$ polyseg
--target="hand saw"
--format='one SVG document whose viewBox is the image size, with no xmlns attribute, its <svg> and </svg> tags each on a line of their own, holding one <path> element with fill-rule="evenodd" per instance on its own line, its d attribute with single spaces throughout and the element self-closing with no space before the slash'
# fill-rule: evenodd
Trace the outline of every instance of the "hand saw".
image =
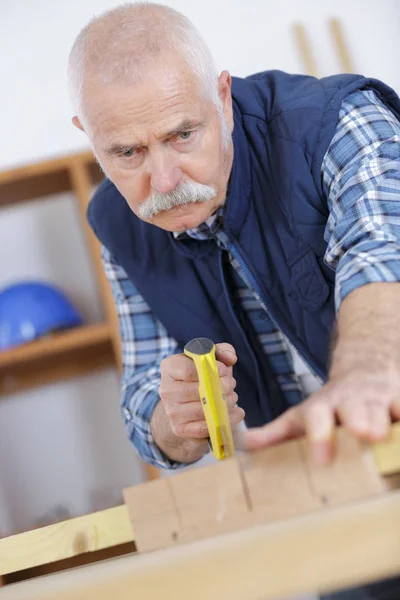
<svg viewBox="0 0 400 600">
<path fill-rule="evenodd" d="M 209 448 L 217 460 L 222 460 L 231 457 L 235 454 L 233 436 L 229 416 L 227 404 L 223 393 L 217 366 L 216 362 L 215 347 L 213 341 L 207 338 L 196 338 L 185 344 L 184 353 L 194 361 L 199 381 L 199 392 L 203 410 L 209 433 Z"/>
</svg>

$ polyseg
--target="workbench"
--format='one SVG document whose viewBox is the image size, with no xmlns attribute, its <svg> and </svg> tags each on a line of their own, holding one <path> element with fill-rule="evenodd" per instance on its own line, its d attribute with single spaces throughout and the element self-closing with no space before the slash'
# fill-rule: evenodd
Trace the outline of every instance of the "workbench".
<svg viewBox="0 0 400 600">
<path fill-rule="evenodd" d="M 9 585 L 0 590 L 0 600 L 105 600 L 111 598 L 157 600 L 161 597 L 177 600 L 203 600 L 208 597 L 235 600 L 277 599 L 300 593 L 333 591 L 400 574 L 400 424 L 395 424 L 388 440 L 373 447 L 360 443 L 341 430 L 338 436 L 338 450 L 334 463 L 328 467 L 313 468 L 307 457 L 304 440 L 294 441 L 247 456 L 227 460 L 212 466 L 182 472 L 170 477 L 137 485 L 124 491 L 124 505 L 9 538 L 0 540 L 0 575 L 75 554 L 136 543 L 126 555 Z M 244 484 L 250 496 L 250 506 L 242 496 Z M 172 491 L 175 507 L 171 508 L 168 498 Z M 223 491 L 225 511 L 221 511 L 221 490 Z M 241 464 L 237 481 L 238 460 Z M 307 481 L 301 482 L 305 472 Z"/>
</svg>

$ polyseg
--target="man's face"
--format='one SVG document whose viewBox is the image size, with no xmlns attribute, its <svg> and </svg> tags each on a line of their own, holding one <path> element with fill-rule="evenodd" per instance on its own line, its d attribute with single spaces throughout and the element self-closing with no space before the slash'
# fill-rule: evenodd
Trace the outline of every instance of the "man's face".
<svg viewBox="0 0 400 600">
<path fill-rule="evenodd" d="M 195 227 L 210 217 L 224 200 L 233 158 L 233 147 L 230 134 L 233 128 L 229 73 L 222 73 L 219 80 L 219 92 L 225 115 L 222 119 L 214 104 L 202 98 L 197 81 L 185 66 L 177 67 L 172 59 L 164 63 L 162 69 L 153 69 L 141 82 L 132 86 L 100 86 L 93 83 L 86 88 L 85 105 L 90 137 L 97 157 L 106 174 L 113 182 L 138 217 L 166 230 L 181 231 Z M 223 130 L 224 122 L 225 118 L 225 143 Z"/>
</svg>

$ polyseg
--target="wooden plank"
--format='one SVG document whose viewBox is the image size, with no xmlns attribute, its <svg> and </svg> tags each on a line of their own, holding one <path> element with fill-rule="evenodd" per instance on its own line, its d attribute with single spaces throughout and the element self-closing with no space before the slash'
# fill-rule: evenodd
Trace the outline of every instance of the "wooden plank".
<svg viewBox="0 0 400 600">
<path fill-rule="evenodd" d="M 378 471 L 383 475 L 391 475 L 395 473 L 400 473 L 400 422 L 392 426 L 390 434 L 387 440 L 374 444 L 373 449 Z"/>
<path fill-rule="evenodd" d="M 63 332 L 59 332 L 28 344 L 0 354 L 0 395 L 8 395 L 27 389 L 59 380 L 81 375 L 98 368 L 109 367 L 115 363 L 112 351 L 109 325 L 101 324 L 84 326 Z"/>
<path fill-rule="evenodd" d="M 400 491 L 338 508 L 328 508 L 311 515 L 293 518 L 277 523 L 258 526 L 185 545 L 140 555 L 119 558 L 43 578 L 8 586 L 2 592 L 2 600 L 107 600 L 114 598 L 129 600 L 133 597 L 154 600 L 169 598 L 176 600 L 203 600 L 207 598 L 226 598 L 230 600 L 275 600 L 291 595 L 317 591 L 321 593 L 344 588 L 400 574 Z"/>
<path fill-rule="evenodd" d="M 111 330 L 111 338 L 115 360 L 120 375 L 122 371 L 122 351 L 118 317 L 115 304 L 110 286 L 104 271 L 101 259 L 101 248 L 99 242 L 88 224 L 86 216 L 88 204 L 91 198 L 93 183 L 93 165 L 86 164 L 80 156 L 75 160 L 71 158 L 70 168 L 70 172 L 72 184 L 78 203 L 82 226 L 88 247 L 91 256 L 100 296 L 102 299 L 107 320 L 110 324 Z M 159 470 L 151 465 L 144 463 L 144 468 L 148 480 L 156 480 L 159 476 Z"/>
<path fill-rule="evenodd" d="M 332 18 L 329 22 L 329 27 L 335 46 L 336 51 L 338 58 L 342 71 L 346 73 L 353 73 L 354 69 L 351 58 L 347 43 L 343 32 L 342 25 L 340 20 L 336 18 Z"/>
<path fill-rule="evenodd" d="M 319 468 L 310 462 L 305 439 L 289 441 L 278 446 L 232 458 L 215 465 L 177 474 L 166 483 L 147 483 L 124 490 L 124 499 L 130 511 L 137 547 L 141 552 L 212 536 L 223 531 L 233 531 L 255 524 L 277 521 L 290 517 L 323 509 L 327 505 L 333 506 L 383 493 L 390 489 L 387 483 L 378 473 L 371 447 L 357 440 L 343 428 L 336 428 L 336 455 L 330 465 Z M 221 514 L 222 505 L 227 512 Z M 225 499 L 223 506 L 221 498 Z"/>
<path fill-rule="evenodd" d="M 84 152 L 62 156 L 60 157 L 42 161 L 36 163 L 18 166 L 17 167 L 0 172 L 0 185 L 17 182 L 25 179 L 46 176 L 52 173 L 61 172 L 70 168 L 71 163 L 91 164 L 95 163 L 95 158 L 92 151 L 89 150 Z"/>
<path fill-rule="evenodd" d="M 64 168 L 62 170 L 25 177 L 19 180 L 0 184 L 0 206 L 4 207 L 9 205 L 27 201 L 35 201 L 39 198 L 43 198 L 64 192 L 69 191 L 71 186 L 69 174 L 68 170 Z"/>
<path fill-rule="evenodd" d="M 107 319 L 111 326 L 111 334 L 114 352 L 117 365 L 120 372 L 122 368 L 121 341 L 119 331 L 119 323 L 115 305 L 111 290 L 101 262 L 101 250 L 99 242 L 90 227 L 87 221 L 86 215 L 88 204 L 92 194 L 92 183 L 90 171 L 80 159 L 71 164 L 70 171 L 72 184 L 77 200 L 81 219 L 81 223 L 92 261 L 97 283 L 104 307 Z"/>
<path fill-rule="evenodd" d="M 327 505 L 353 501 L 359 497 L 384 493 L 385 487 L 400 486 L 400 477 L 395 477 L 391 483 L 377 477 L 368 447 L 351 440 L 343 431 L 338 430 L 339 450 L 333 464 L 320 470 L 300 459 L 304 454 L 304 442 L 289 442 L 279 447 L 241 457 L 239 463 L 233 459 L 207 467 L 184 472 L 165 479 L 138 485 L 123 491 L 130 510 L 133 528 L 141 550 L 151 550 L 171 544 L 180 545 L 194 538 L 210 537 L 231 529 L 244 529 L 250 525 L 275 520 L 281 521 L 289 515 L 323 510 Z M 91 551 L 134 540 L 126 506 L 88 515 L 0 540 L 0 575 L 15 570 L 24 569 L 73 556 L 79 552 Z M 386 444 L 396 454 L 400 431 L 400 422 L 392 427 L 392 434 Z M 251 498 L 251 506 L 242 485 L 243 479 Z M 89 533 L 78 535 L 89 528 Z"/>
<path fill-rule="evenodd" d="M 76 555 L 72 557 L 63 559 L 43 565 L 39 565 L 3 576 L 4 581 L 3 585 L 8 585 L 19 582 L 38 577 L 64 571 L 68 569 L 77 568 L 100 561 L 122 556 L 128 554 L 136 553 L 136 544 L 132 541 L 123 544 Z"/>
<path fill-rule="evenodd" d="M 176 544 L 208 537 L 237 528 L 238 523 L 244 527 L 244 519 L 247 513 L 246 497 L 243 488 L 239 465 L 236 460 L 228 460 L 208 467 L 186 471 L 171 477 L 137 485 L 124 490 L 124 500 L 128 506 L 137 548 L 141 551 L 148 551 Z"/>
<path fill-rule="evenodd" d="M 322 504 L 333 506 L 342 503 L 365 498 L 369 496 L 385 492 L 388 488 L 387 482 L 380 476 L 371 449 L 371 445 L 363 443 L 347 432 L 344 428 L 338 427 L 335 432 L 337 451 L 333 461 L 328 465 L 318 467 L 311 462 L 306 440 L 300 440 L 303 450 L 303 455 L 311 487 L 315 495 Z"/>
<path fill-rule="evenodd" d="M 0 371 L 22 364 L 37 360 L 43 360 L 56 354 L 66 354 L 84 348 L 93 347 L 109 341 L 111 337 L 110 326 L 106 323 L 100 323 L 82 326 L 56 333 L 4 352 L 0 352 Z"/>
<path fill-rule="evenodd" d="M 16 535 L 0 539 L 0 575 L 6 574 L 40 565 L 51 563 L 59 560 L 85 553 L 108 548 L 133 541 L 133 534 L 126 505 L 89 514 Z"/>
<path fill-rule="evenodd" d="M 321 508 L 321 502 L 309 485 L 308 476 L 304 462 L 301 445 L 296 439 L 269 449 L 245 455 L 240 458 L 243 469 L 243 475 L 251 501 L 251 510 L 254 522 L 269 522 Z"/>
<path fill-rule="evenodd" d="M 305 27 L 300 23 L 295 23 L 293 26 L 293 33 L 298 52 L 300 56 L 304 66 L 306 74 L 316 77 L 318 76 L 318 71 L 315 59 L 312 50 L 310 42 Z"/>
</svg>

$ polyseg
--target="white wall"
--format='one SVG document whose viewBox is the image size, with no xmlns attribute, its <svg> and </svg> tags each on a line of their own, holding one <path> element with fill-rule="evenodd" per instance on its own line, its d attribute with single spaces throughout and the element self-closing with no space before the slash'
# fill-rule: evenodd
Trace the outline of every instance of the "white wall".
<svg viewBox="0 0 400 600">
<path fill-rule="evenodd" d="M 121 487 L 142 479 L 143 473 L 125 437 L 118 410 L 118 388 L 114 372 L 106 372 L 0 400 L 0 534 L 28 528 L 59 505 L 73 515 L 118 502 Z M 363 0 L 313 0 L 272 2 L 268 0 L 171 0 L 170 5 L 185 12 L 199 27 L 214 53 L 219 69 L 227 68 L 237 76 L 268 68 L 305 72 L 291 35 L 290 24 L 297 20 L 306 24 L 317 56 L 321 76 L 340 70 L 326 27 L 327 17 L 341 17 L 348 39 L 357 72 L 381 78 L 400 91 L 400 74 L 397 62 L 397 34 L 399 26 L 400 3 L 395 0 L 368 3 Z M 65 76 L 67 55 L 75 35 L 93 13 L 114 6 L 116 2 L 105 0 L 21 0 L 0 3 L 0 110 L 1 120 L 0 169 L 87 148 L 85 136 L 72 126 Z M 1 252 L 0 285 L 18 277 L 44 276 L 62 285 L 82 310 L 89 321 L 101 318 L 94 284 L 71 197 L 63 196 L 42 203 L 1 210 L 0 229 Z"/>
</svg>

